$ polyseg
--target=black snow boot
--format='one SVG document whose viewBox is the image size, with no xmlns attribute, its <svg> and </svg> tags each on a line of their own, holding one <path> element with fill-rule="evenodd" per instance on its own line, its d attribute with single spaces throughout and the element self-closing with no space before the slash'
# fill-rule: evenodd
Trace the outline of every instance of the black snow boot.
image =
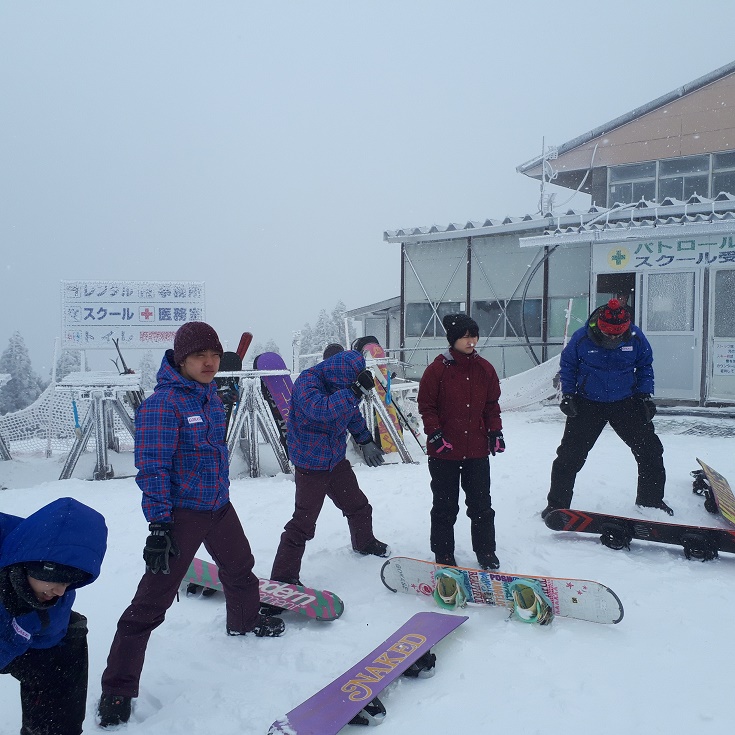
<svg viewBox="0 0 735 735">
<path fill-rule="evenodd" d="M 131 714 L 132 697 L 102 693 L 98 706 L 99 726 L 103 728 L 116 726 L 128 722 Z"/>
</svg>

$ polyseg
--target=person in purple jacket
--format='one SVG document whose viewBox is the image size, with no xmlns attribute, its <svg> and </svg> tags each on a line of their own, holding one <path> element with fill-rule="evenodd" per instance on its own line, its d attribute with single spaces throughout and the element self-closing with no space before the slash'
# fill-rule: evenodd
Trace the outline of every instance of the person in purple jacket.
<svg viewBox="0 0 735 735">
<path fill-rule="evenodd" d="M 346 453 L 348 431 L 361 447 L 365 461 L 370 467 L 383 464 L 383 451 L 376 445 L 359 410 L 360 401 L 374 386 L 373 374 L 366 368 L 364 356 L 353 350 L 343 350 L 300 374 L 294 383 L 289 414 L 287 439 L 290 459 L 295 467 L 295 508 L 292 519 L 285 526 L 274 561 L 271 578 L 282 582 L 298 584 L 306 542 L 314 537 L 317 520 L 327 496 L 348 520 L 352 549 L 363 555 L 388 556 L 388 546 L 374 537 L 372 522 L 372 507 L 359 486 Z"/>
<path fill-rule="evenodd" d="M 543 519 L 554 509 L 570 508 L 576 476 L 584 465 L 589 452 L 608 423 L 630 449 L 638 465 L 637 505 L 659 509 L 672 516 L 674 511 L 664 502 L 665 470 L 663 460 L 663 447 L 652 422 L 657 409 L 652 397 L 654 390 L 653 354 L 650 344 L 638 326 L 632 324 L 630 309 L 616 298 L 592 312 L 584 326 L 575 332 L 561 353 L 560 370 L 562 397 L 560 409 L 567 417 L 563 436 L 552 466 L 550 488 L 547 498 L 547 507 L 540 513 Z"/>
<path fill-rule="evenodd" d="M 251 549 L 229 495 L 228 453 L 225 438 L 225 411 L 213 379 L 218 371 L 223 350 L 215 330 L 204 322 L 190 322 L 181 326 L 175 335 L 174 349 L 165 352 L 154 393 L 142 403 L 136 414 L 135 463 L 138 470 L 136 481 L 142 492 L 142 508 L 150 529 L 143 553 L 146 569 L 131 603 L 120 618 L 102 678 L 102 694 L 98 708 L 100 727 L 114 726 L 129 720 L 132 699 L 137 697 L 147 644 L 152 631 L 162 622 L 199 547 L 203 544 L 218 566 L 226 601 L 226 633 L 235 636 L 251 633 L 258 637 L 282 635 L 285 626 L 281 619 L 260 615 L 259 586 Z"/>
<path fill-rule="evenodd" d="M 21 735 L 79 735 L 85 718 L 88 675 L 87 618 L 72 609 L 78 588 L 91 584 L 99 575 L 107 544 L 107 530 L 104 519 L 98 512 L 71 498 L 59 498 L 26 518 L 0 513 L 0 674 L 8 674 L 20 682 L 22 720 Z M 2 725 L 11 726 L 6 715 Z"/>
</svg>

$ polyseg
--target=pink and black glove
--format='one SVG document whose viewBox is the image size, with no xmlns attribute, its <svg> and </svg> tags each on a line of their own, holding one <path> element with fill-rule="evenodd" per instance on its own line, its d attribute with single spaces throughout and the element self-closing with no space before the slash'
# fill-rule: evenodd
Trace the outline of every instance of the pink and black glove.
<svg viewBox="0 0 735 735">
<path fill-rule="evenodd" d="M 453 448 L 452 444 L 446 441 L 443 436 L 441 429 L 439 429 L 429 436 L 426 442 L 434 448 L 437 454 L 441 453 L 441 452 L 454 449 Z"/>
<path fill-rule="evenodd" d="M 501 431 L 490 431 L 488 434 L 488 445 L 491 456 L 494 456 L 505 451 L 506 447 L 503 435 Z"/>
</svg>

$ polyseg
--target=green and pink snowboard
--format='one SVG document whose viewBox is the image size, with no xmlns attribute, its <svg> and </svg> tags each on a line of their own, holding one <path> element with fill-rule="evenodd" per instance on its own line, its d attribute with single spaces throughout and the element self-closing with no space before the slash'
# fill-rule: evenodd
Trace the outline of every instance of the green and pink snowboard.
<svg viewBox="0 0 735 735">
<path fill-rule="evenodd" d="M 331 621 L 340 617 L 344 609 L 344 604 L 338 596 L 330 591 L 289 584 L 267 579 L 259 579 L 261 602 L 280 607 L 319 621 Z M 223 589 L 219 578 L 217 566 L 213 563 L 194 558 L 184 578 L 184 582 L 219 591 Z"/>
<path fill-rule="evenodd" d="M 460 572 L 463 579 L 463 586 L 468 602 L 510 608 L 514 605 L 510 584 L 517 579 L 528 579 L 537 581 L 550 602 L 555 615 L 598 623 L 614 624 L 623 619 L 623 606 L 617 595 L 609 588 L 595 581 L 520 574 L 455 567 L 445 567 Z M 381 571 L 381 578 L 385 586 L 393 592 L 402 592 L 427 597 L 434 602 L 433 593 L 436 586 L 435 575 L 440 566 L 433 562 L 405 557 L 392 557 L 385 562 Z"/>
</svg>

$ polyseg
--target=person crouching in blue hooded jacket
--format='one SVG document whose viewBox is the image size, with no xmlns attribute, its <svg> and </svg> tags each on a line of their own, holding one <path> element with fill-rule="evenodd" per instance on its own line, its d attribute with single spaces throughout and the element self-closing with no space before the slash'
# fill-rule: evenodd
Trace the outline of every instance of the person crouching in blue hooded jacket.
<svg viewBox="0 0 735 735">
<path fill-rule="evenodd" d="M 584 327 L 575 332 L 559 357 L 562 394 L 560 409 L 567 417 L 564 433 L 552 467 L 548 504 L 541 514 L 542 519 L 556 508 L 570 508 L 576 476 L 607 423 L 631 450 L 638 466 L 637 506 L 657 508 L 673 516 L 673 510 L 664 502 L 665 470 L 663 460 L 663 447 L 652 422 L 657 409 L 652 397 L 654 390 L 653 355 L 650 344 L 641 330 L 631 322 L 630 309 L 616 298 L 592 312 Z"/>
<path fill-rule="evenodd" d="M 22 717 L 21 735 L 79 735 L 85 717 L 88 675 L 87 618 L 72 609 L 77 589 L 93 582 L 99 575 L 107 543 L 107 528 L 103 517 L 98 512 L 71 498 L 61 498 L 45 506 L 27 518 L 0 513 L 0 674 L 9 674 L 20 682 Z"/>
<path fill-rule="evenodd" d="M 287 439 L 290 459 L 295 467 L 295 507 L 292 519 L 285 526 L 272 568 L 271 578 L 280 582 L 300 584 L 299 577 L 306 542 L 314 537 L 317 520 L 327 496 L 347 519 L 353 549 L 363 555 L 388 556 L 388 546 L 374 537 L 372 522 L 372 507 L 359 486 L 346 453 L 348 431 L 360 446 L 366 463 L 373 467 L 383 464 L 383 450 L 375 443 L 358 406 L 374 385 L 374 378 L 366 366 L 364 357 L 356 350 L 343 350 L 301 373 L 294 383 L 288 420 Z"/>
</svg>

